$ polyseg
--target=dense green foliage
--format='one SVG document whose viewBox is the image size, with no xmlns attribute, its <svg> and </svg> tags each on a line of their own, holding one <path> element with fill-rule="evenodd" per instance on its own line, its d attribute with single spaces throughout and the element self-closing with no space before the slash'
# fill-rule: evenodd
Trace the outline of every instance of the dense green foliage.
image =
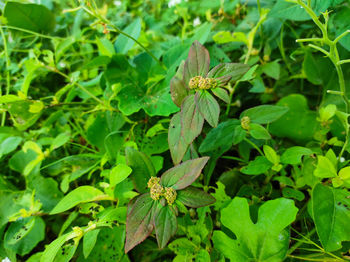
<svg viewBox="0 0 350 262">
<path fill-rule="evenodd" d="M 148 0 L 94 1 L 23 0 L 0 2 L 0 86 L 0 152 L 1 162 L 0 185 L 0 260 L 7 261 L 49 262 L 54 261 L 197 261 L 267 262 L 290 261 L 345 261 L 350 259 L 350 140 L 349 125 L 350 103 L 348 99 L 350 87 L 350 2 L 346 0 Z"/>
</svg>

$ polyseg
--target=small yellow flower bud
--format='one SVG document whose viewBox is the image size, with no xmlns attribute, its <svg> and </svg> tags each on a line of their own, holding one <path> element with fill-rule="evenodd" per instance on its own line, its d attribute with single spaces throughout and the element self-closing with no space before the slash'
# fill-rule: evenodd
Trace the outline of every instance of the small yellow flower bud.
<svg viewBox="0 0 350 262">
<path fill-rule="evenodd" d="M 250 128 L 250 118 L 248 116 L 244 116 L 241 120 L 241 127 L 246 130 L 249 130 Z"/>
<path fill-rule="evenodd" d="M 154 200 L 159 200 L 160 196 L 162 196 L 163 192 L 163 187 L 159 184 L 155 184 L 151 187 L 150 194 L 151 198 Z"/>
<path fill-rule="evenodd" d="M 149 180 L 147 184 L 148 188 L 152 188 L 154 186 L 152 185 L 159 184 L 160 180 L 160 179 L 161 178 L 157 177 L 152 176 Z"/>
<path fill-rule="evenodd" d="M 175 190 L 172 188 L 170 188 L 166 187 L 164 191 L 164 194 L 163 195 L 169 205 L 172 205 L 176 199 L 177 194 Z"/>
<path fill-rule="evenodd" d="M 199 83 L 205 79 L 201 76 L 194 76 L 196 77 L 192 77 L 189 82 L 189 88 L 192 89 L 197 89 L 199 87 Z"/>
</svg>

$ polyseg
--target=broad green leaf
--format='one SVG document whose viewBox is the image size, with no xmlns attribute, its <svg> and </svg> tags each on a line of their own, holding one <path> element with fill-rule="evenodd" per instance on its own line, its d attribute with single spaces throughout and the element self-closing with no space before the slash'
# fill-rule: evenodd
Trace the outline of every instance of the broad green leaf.
<svg viewBox="0 0 350 262">
<path fill-rule="evenodd" d="M 221 231 L 214 231 L 213 240 L 215 248 L 222 252 L 224 256 L 232 261 L 239 262 L 253 261 L 270 262 L 278 262 L 283 261 L 287 253 L 289 242 L 289 232 L 285 229 L 295 220 L 298 209 L 295 206 L 292 200 L 281 198 L 265 202 L 259 209 L 258 214 L 258 219 L 256 223 L 252 222 L 250 215 L 249 207 L 247 199 L 235 197 L 227 207 L 221 210 L 221 220 L 222 224 L 234 233 L 237 239 L 232 239 Z"/>
<path fill-rule="evenodd" d="M 261 66 L 261 70 L 268 76 L 277 80 L 280 78 L 280 72 L 281 68 L 279 62 L 278 64 L 278 60 L 275 60 L 275 61 L 267 63 Z"/>
<path fill-rule="evenodd" d="M 279 156 L 273 148 L 267 145 L 265 145 L 264 144 L 263 149 L 265 156 L 271 163 L 275 164 L 279 164 L 280 160 L 280 157 Z"/>
<path fill-rule="evenodd" d="M 177 228 L 177 219 L 173 209 L 170 205 L 163 206 L 159 203 L 156 208 L 154 215 L 154 223 L 156 235 L 157 240 L 159 248 L 164 248 L 167 244 L 172 236 L 175 235 Z"/>
<path fill-rule="evenodd" d="M 171 251 L 178 255 L 182 255 L 186 258 L 190 257 L 194 257 L 199 249 L 193 242 L 186 238 L 178 238 L 170 243 L 168 246 Z"/>
<path fill-rule="evenodd" d="M 208 91 L 201 92 L 200 91 L 196 93 L 195 100 L 197 107 L 199 111 L 203 117 L 212 127 L 216 127 L 218 124 L 220 112 L 220 107 L 216 100 L 215 99 Z"/>
<path fill-rule="evenodd" d="M 96 243 L 97 239 L 100 229 L 97 229 L 90 231 L 85 234 L 84 233 L 83 242 L 83 253 L 85 258 L 87 258 L 90 254 Z"/>
<path fill-rule="evenodd" d="M 4 109 L 5 107 L 11 115 L 14 126 L 21 131 L 25 130 L 33 125 L 39 118 L 42 112 L 43 111 L 41 111 L 37 113 L 32 113 L 30 112 L 30 108 L 34 103 L 35 105 L 35 101 L 31 101 L 23 100 L 24 101 L 19 101 L 10 103 L 4 105 Z"/>
<path fill-rule="evenodd" d="M 107 39 L 106 38 L 102 39 L 96 37 L 96 42 L 99 52 L 99 53 L 101 56 L 112 57 L 115 53 L 114 47 L 112 43 Z"/>
<path fill-rule="evenodd" d="M 221 44 L 232 42 L 241 42 L 245 44 L 248 44 L 248 41 L 246 35 L 242 32 L 236 32 L 232 33 L 228 31 L 220 31 L 213 36 L 213 39 L 216 43 Z"/>
<path fill-rule="evenodd" d="M 309 110 L 307 103 L 307 99 L 303 96 L 299 94 L 292 94 L 280 99 L 276 106 L 286 107 L 290 109 L 277 120 L 269 125 L 269 132 L 273 135 L 280 137 L 285 137 L 297 142 L 307 142 L 312 140 L 315 133 L 319 128 L 320 126 L 316 119 L 317 115 L 316 112 Z"/>
<path fill-rule="evenodd" d="M 335 167 L 333 164 L 327 157 L 319 155 L 317 158 L 318 160 L 316 168 L 314 172 L 314 174 L 316 177 L 327 178 L 335 177 L 337 176 L 337 172 Z"/>
<path fill-rule="evenodd" d="M 265 139 L 263 140 L 271 139 L 271 137 L 267 130 L 261 125 L 259 124 L 251 123 L 249 132 L 252 137 L 256 139 Z"/>
<path fill-rule="evenodd" d="M 128 166 L 124 164 L 118 164 L 118 165 L 111 169 L 110 174 L 110 178 L 109 176 L 110 181 L 110 185 L 111 187 L 115 187 L 115 186 L 123 181 L 132 173 L 132 169 Z"/>
<path fill-rule="evenodd" d="M 141 195 L 137 198 L 130 211 L 128 210 L 126 225 L 126 234 L 125 253 L 129 252 L 133 248 L 137 245 L 145 240 L 153 230 L 154 226 L 153 221 L 153 209 L 155 202 L 150 196 L 149 193 Z"/>
<path fill-rule="evenodd" d="M 230 98 L 226 90 L 222 88 L 216 88 L 212 90 L 213 94 L 217 97 L 224 101 L 226 103 L 230 103 Z"/>
<path fill-rule="evenodd" d="M 315 223 L 317 233 L 323 246 L 327 252 L 331 252 L 340 249 L 342 246 L 341 241 L 350 241 L 350 230 L 348 224 L 350 217 L 350 212 L 348 208 L 350 204 L 350 194 L 345 190 L 334 189 L 320 184 L 316 184 L 312 192 L 312 198 L 311 198 L 313 218 Z"/>
<path fill-rule="evenodd" d="M 4 236 L 4 246 L 5 248 L 13 251 L 19 255 L 23 256 L 29 253 L 38 243 L 44 239 L 45 235 L 45 225 L 44 220 L 40 217 L 27 217 L 29 218 L 24 218 L 11 223 L 6 232 Z"/>
<path fill-rule="evenodd" d="M 287 149 L 281 156 L 281 162 L 285 164 L 290 164 L 295 165 L 300 164 L 304 155 L 310 155 L 314 152 L 310 149 L 305 147 L 295 146 Z"/>
<path fill-rule="evenodd" d="M 350 186 L 350 166 L 346 166 L 348 167 L 345 167 L 341 169 L 340 170 L 338 174 L 339 177 L 345 185 L 345 186 L 349 188 Z"/>
<path fill-rule="evenodd" d="M 348 8 L 340 8 L 340 10 L 333 14 L 332 18 L 332 23 L 335 29 L 336 35 L 337 36 L 341 35 L 344 32 L 349 29 L 347 21 L 347 19 L 350 15 L 350 8 L 346 7 Z M 350 35 L 346 35 L 348 36 L 342 38 L 339 42 L 341 45 L 349 51 L 350 51 Z"/>
<path fill-rule="evenodd" d="M 123 54 L 127 54 L 128 51 L 132 48 L 135 43 L 134 40 L 133 40 L 126 36 L 122 34 L 120 34 L 114 44 L 114 46 L 117 52 Z M 137 40 L 139 38 L 141 30 L 141 18 L 136 18 L 132 23 L 125 28 L 124 27 L 123 31 Z"/>
<path fill-rule="evenodd" d="M 243 174 L 252 175 L 257 175 L 262 174 L 269 170 L 273 165 L 270 161 L 266 159 L 266 157 L 261 156 L 257 156 L 253 161 L 249 162 L 249 164 L 241 169 L 241 171 Z"/>
<path fill-rule="evenodd" d="M 239 131 L 235 128 L 240 125 L 240 121 L 236 119 L 232 119 L 221 123 L 215 128 L 211 129 L 202 142 L 199 148 L 199 152 L 203 153 L 204 152 L 208 152 L 213 151 L 221 147 L 223 147 L 227 145 L 231 145 L 240 142 L 240 139 L 234 139 L 239 136 L 240 136 Z"/>
<path fill-rule="evenodd" d="M 151 176 L 155 176 L 155 170 L 151 160 L 150 159 L 147 155 L 134 149 L 130 147 L 127 147 L 125 151 L 126 153 L 126 162 L 128 166 L 132 169 L 131 178 L 133 180 L 135 187 L 139 192 L 144 193 L 148 191 L 147 184 L 147 183 Z"/>
<path fill-rule="evenodd" d="M 25 29 L 41 33 L 49 32 L 53 30 L 55 26 L 55 18 L 51 11 L 43 5 L 33 4 L 24 4 L 16 2 L 8 1 L 5 6 L 3 15 L 7 19 L 8 25 Z"/>
<path fill-rule="evenodd" d="M 295 200 L 302 201 L 305 199 L 305 196 L 303 192 L 289 187 L 285 187 L 284 189 L 283 187 L 282 193 L 283 197 L 297 199 Z"/>
<path fill-rule="evenodd" d="M 322 77 L 322 73 L 315 58 L 312 53 L 313 52 L 306 52 L 302 66 L 303 66 L 303 70 L 305 73 L 307 80 L 311 82 L 312 84 L 319 85 L 323 84 Z"/>
<path fill-rule="evenodd" d="M 162 174 L 161 179 L 161 184 L 166 187 L 171 187 L 176 190 L 180 190 L 185 188 L 192 184 L 198 177 L 201 173 L 202 170 L 209 159 L 209 157 L 203 157 L 195 159 L 186 161 L 181 164 L 174 167 L 168 170 Z"/>
<path fill-rule="evenodd" d="M 182 135 L 181 134 L 181 114 L 180 112 L 176 114 L 172 117 L 172 118 L 169 125 L 168 138 L 169 147 L 171 155 L 173 162 L 175 165 L 180 163 L 184 156 L 186 152 L 189 145 L 186 143 Z"/>
<path fill-rule="evenodd" d="M 332 104 L 328 104 L 328 105 L 319 109 L 320 119 L 322 121 L 327 121 L 333 117 L 336 113 L 337 109 L 336 105 Z"/>
<path fill-rule="evenodd" d="M 205 192 L 204 191 L 192 186 L 190 186 L 182 190 L 178 191 L 177 198 L 177 200 L 181 202 L 183 204 L 189 207 L 196 208 L 205 206 L 213 204 L 215 202 L 215 198 L 209 194 Z"/>
<path fill-rule="evenodd" d="M 271 123 L 277 120 L 285 114 L 286 114 L 289 109 L 287 107 L 272 105 L 262 105 L 251 108 L 250 108 L 242 112 L 241 116 L 240 114 L 240 118 L 241 120 L 244 116 L 248 116 L 250 118 L 251 122 L 261 124 L 266 124 Z"/>
<path fill-rule="evenodd" d="M 310 20 L 311 18 L 307 13 L 300 5 L 293 3 L 292 3 L 285 1 L 277 1 L 275 5 L 273 7 L 269 14 L 269 17 L 284 19 L 287 19 L 297 21 L 301 21 Z M 311 0 L 311 9 L 313 9 L 316 13 L 318 15 L 322 12 L 326 11 L 326 9 L 333 5 L 334 0 Z"/>
<path fill-rule="evenodd" d="M 16 149 L 22 141 L 22 138 L 17 136 L 11 136 L 2 141 L 0 145 L 0 157 L 3 155 L 9 154 L 10 153 Z"/>
<path fill-rule="evenodd" d="M 210 62 L 209 54 L 206 48 L 202 45 L 196 40 L 192 44 L 187 58 L 184 65 L 184 75 L 183 80 L 184 78 L 185 85 L 187 85 L 192 77 L 199 76 L 203 76 L 204 78 L 207 74 L 209 70 L 209 66 Z"/>
<path fill-rule="evenodd" d="M 174 77 L 172 78 L 170 83 L 171 97 L 173 101 L 177 106 L 181 108 L 181 105 L 184 99 L 185 99 L 189 92 L 189 89 L 188 89 L 183 81 L 183 75 L 184 65 L 184 61 L 182 61 Z"/>
<path fill-rule="evenodd" d="M 239 80 L 247 73 L 249 69 L 249 65 L 237 63 L 223 63 L 218 65 L 209 71 L 208 76 L 209 77 L 214 78 L 223 84 L 230 80 L 230 81 L 234 81 L 234 82 Z"/>
<path fill-rule="evenodd" d="M 75 206 L 81 203 L 91 202 L 94 201 L 98 201 L 100 197 L 104 195 L 105 194 L 101 191 L 91 186 L 80 186 L 67 194 L 55 207 L 50 213 L 51 215 L 60 213 L 70 209 Z"/>
<path fill-rule="evenodd" d="M 56 149 L 67 143 L 70 139 L 71 137 L 69 133 L 62 133 L 58 135 L 52 142 L 50 148 L 51 151 Z"/>
<path fill-rule="evenodd" d="M 18 96 L 14 95 L 4 95 L 0 96 L 0 104 L 7 103 L 15 102 L 19 101 L 24 100 L 24 99 Z"/>
<path fill-rule="evenodd" d="M 71 232 L 66 234 L 65 234 L 57 238 L 48 245 L 46 246 L 44 251 L 40 259 L 40 262 L 53 262 L 57 254 L 61 248 L 64 243 L 69 240 L 75 237 L 75 232 Z"/>
<path fill-rule="evenodd" d="M 200 113 L 195 101 L 195 95 L 189 95 L 184 101 L 182 104 L 181 109 L 181 123 L 182 125 L 181 134 L 187 144 L 191 144 L 196 137 L 201 133 L 203 127 L 204 121 L 204 119 L 201 113 Z"/>
</svg>

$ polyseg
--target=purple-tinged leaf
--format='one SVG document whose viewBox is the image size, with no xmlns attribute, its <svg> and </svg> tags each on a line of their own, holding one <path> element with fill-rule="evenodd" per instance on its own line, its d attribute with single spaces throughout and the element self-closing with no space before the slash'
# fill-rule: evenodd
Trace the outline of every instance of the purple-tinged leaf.
<svg viewBox="0 0 350 262">
<path fill-rule="evenodd" d="M 213 204 L 216 201 L 214 197 L 207 193 L 202 190 L 199 189 L 192 186 L 190 186 L 182 190 L 178 191 L 177 200 L 178 200 L 185 205 L 189 207 L 196 208 L 205 206 Z"/>
<path fill-rule="evenodd" d="M 214 78 L 215 78 L 223 85 L 227 83 L 229 81 L 236 81 L 240 79 L 249 69 L 249 65 L 237 63 L 222 63 L 224 64 L 220 64 L 215 67 L 209 72 L 207 77 Z"/>
<path fill-rule="evenodd" d="M 204 121 L 204 119 L 202 115 L 201 115 L 195 102 L 195 95 L 189 95 L 184 101 L 181 107 L 181 135 L 183 136 L 184 140 L 187 144 L 191 144 L 196 137 L 201 133 L 203 127 Z"/>
<path fill-rule="evenodd" d="M 220 107 L 218 103 L 212 95 L 207 91 L 200 91 L 196 93 L 195 97 L 195 101 L 197 105 L 199 111 L 204 118 L 212 127 L 216 127 L 218 124 L 220 111 Z"/>
<path fill-rule="evenodd" d="M 155 176 L 156 173 L 153 165 L 151 161 L 147 155 L 134 149 L 130 147 L 127 147 L 125 151 L 126 155 L 126 162 L 129 167 L 131 167 L 132 171 L 130 177 L 134 183 L 135 187 L 139 192 L 144 193 L 148 191 L 147 187 L 147 183 L 149 179 L 151 176 Z"/>
<path fill-rule="evenodd" d="M 166 187 L 171 187 L 176 190 L 180 190 L 185 188 L 192 184 L 198 177 L 201 173 L 202 170 L 209 159 L 209 157 L 204 157 L 186 161 L 181 164 L 174 167 L 166 171 L 161 177 L 161 184 Z"/>
<path fill-rule="evenodd" d="M 187 86 L 191 78 L 197 76 L 201 76 L 205 77 L 207 74 L 209 70 L 210 59 L 208 50 L 202 45 L 197 41 L 195 41 L 192 45 L 189 52 L 188 57 L 185 62 L 184 69 L 184 77 L 183 77 L 185 85 Z"/>
<path fill-rule="evenodd" d="M 154 216 L 154 221 L 156 236 L 159 248 L 164 248 L 169 241 L 172 236 L 175 235 L 177 228 L 177 221 L 175 213 L 173 209 L 170 205 L 163 206 L 159 203 L 156 208 L 156 210 Z"/>
<path fill-rule="evenodd" d="M 186 152 L 189 144 L 186 143 L 184 139 L 181 135 L 181 113 L 179 112 L 173 116 L 170 122 L 168 134 L 168 139 L 169 147 L 171 155 L 173 162 L 175 165 L 180 163 Z"/>
<path fill-rule="evenodd" d="M 126 223 L 126 234 L 125 253 L 129 252 L 133 248 L 137 245 L 145 240 L 150 234 L 153 230 L 154 227 L 153 220 L 154 207 L 156 202 L 151 198 L 149 192 L 138 197 L 135 202 L 132 206 L 130 212 L 128 209 L 128 213 Z"/>
<path fill-rule="evenodd" d="M 180 64 L 180 65 L 174 77 L 172 78 L 170 83 L 171 97 L 174 103 L 180 108 L 183 101 L 188 94 L 189 90 L 185 85 L 183 81 L 183 77 L 184 61 Z"/>
<path fill-rule="evenodd" d="M 226 90 L 222 88 L 214 88 L 216 89 L 212 89 L 213 94 L 217 97 L 224 101 L 226 103 L 230 103 L 230 98 Z"/>
</svg>

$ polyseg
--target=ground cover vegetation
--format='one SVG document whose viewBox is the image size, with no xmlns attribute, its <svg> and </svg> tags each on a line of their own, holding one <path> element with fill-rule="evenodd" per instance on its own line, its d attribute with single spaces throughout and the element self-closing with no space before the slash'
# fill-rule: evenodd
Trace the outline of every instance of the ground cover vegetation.
<svg viewBox="0 0 350 262">
<path fill-rule="evenodd" d="M 0 21 L 0 158 L 0 258 L 4 261 L 50 262 L 55 261 L 197 261 L 269 262 L 288 261 L 345 261 L 350 259 L 350 154 L 349 123 L 350 105 L 348 97 L 350 88 L 350 2 L 346 0 L 217 0 L 211 1 L 183 0 L 63 1 L 53 0 L 31 1 L 2 1 Z"/>
</svg>

